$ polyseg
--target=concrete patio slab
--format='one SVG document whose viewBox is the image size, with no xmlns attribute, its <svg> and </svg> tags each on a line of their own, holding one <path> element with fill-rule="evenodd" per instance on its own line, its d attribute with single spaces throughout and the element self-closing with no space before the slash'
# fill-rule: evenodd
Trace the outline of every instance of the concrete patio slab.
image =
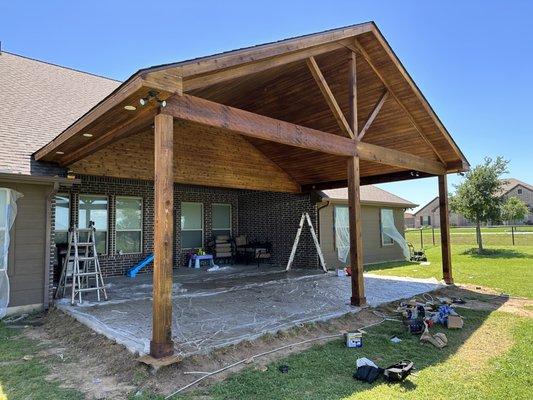
<svg viewBox="0 0 533 400">
<path fill-rule="evenodd" d="M 206 353 L 214 349 L 247 340 L 253 340 L 267 333 L 273 333 L 307 322 L 322 321 L 361 310 L 349 305 L 351 290 L 350 277 L 338 277 L 332 273 L 325 274 L 316 270 L 296 270 L 286 273 L 282 268 L 264 267 L 259 270 L 254 266 L 230 266 L 211 273 L 204 270 L 181 269 L 175 272 L 173 294 L 173 337 L 176 353 L 182 356 Z M 143 274 L 136 278 L 116 277 L 108 280 L 108 301 L 97 303 L 90 298 L 81 305 L 72 306 L 67 299 L 59 300 L 57 307 L 96 331 L 124 345 L 131 351 L 142 355 L 148 353 L 152 322 L 151 275 Z M 437 289 L 442 285 L 436 280 L 412 279 L 372 275 L 368 274 L 365 278 L 367 301 L 372 306 L 417 295 Z"/>
</svg>

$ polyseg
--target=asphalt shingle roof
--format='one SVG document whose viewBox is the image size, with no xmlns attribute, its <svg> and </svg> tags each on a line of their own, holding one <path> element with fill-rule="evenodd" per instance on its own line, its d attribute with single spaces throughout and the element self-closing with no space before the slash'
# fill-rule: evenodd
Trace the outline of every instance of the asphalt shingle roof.
<svg viewBox="0 0 533 400">
<path fill-rule="evenodd" d="M 417 207 L 417 205 L 411 202 L 373 185 L 366 185 L 360 187 L 361 202 L 364 204 L 388 204 L 395 206 L 409 208 Z M 321 196 L 323 200 L 348 200 L 348 192 L 347 188 L 340 188 L 338 189 L 334 189 L 321 191 Z"/>
<path fill-rule="evenodd" d="M 2 51 L 0 55 L 0 95 L 2 100 L 0 104 L 0 172 L 39 175 L 55 174 L 60 170 L 44 163 L 37 163 L 30 158 L 33 153 L 49 142 L 106 96 L 119 86 L 120 82 L 106 78 L 35 60 Z"/>
</svg>

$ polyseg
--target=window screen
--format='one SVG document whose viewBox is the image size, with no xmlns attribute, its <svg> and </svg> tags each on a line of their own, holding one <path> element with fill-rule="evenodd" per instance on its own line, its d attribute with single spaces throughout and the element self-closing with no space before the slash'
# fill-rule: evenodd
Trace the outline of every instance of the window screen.
<svg viewBox="0 0 533 400">
<path fill-rule="evenodd" d="M 199 248 L 203 247 L 203 203 L 195 203 L 183 202 L 181 205 L 181 247 L 184 249 L 195 248 Z"/>
<path fill-rule="evenodd" d="M 108 200 L 106 196 L 101 196 L 79 195 L 78 224 L 80 228 L 88 228 L 91 220 L 95 223 L 96 235 L 96 246 L 98 254 L 106 254 L 107 252 L 108 213 Z"/>
<path fill-rule="evenodd" d="M 381 240 L 381 244 L 384 245 L 391 245 L 394 243 L 393 239 L 389 236 L 385 234 L 383 230 L 385 221 L 394 221 L 393 209 L 381 209 L 380 212 L 380 224 Z"/>
<path fill-rule="evenodd" d="M 70 226 L 70 199 L 68 194 L 59 194 L 55 196 L 55 212 L 54 235 L 56 244 L 63 244 L 68 242 L 68 230 Z"/>
<path fill-rule="evenodd" d="M 120 253 L 138 253 L 142 252 L 142 214 L 143 210 L 141 198 L 127 197 L 116 197 L 116 251 Z"/>
<path fill-rule="evenodd" d="M 212 209 L 212 230 L 213 236 L 226 235 L 231 236 L 231 204 L 213 204 Z"/>
</svg>

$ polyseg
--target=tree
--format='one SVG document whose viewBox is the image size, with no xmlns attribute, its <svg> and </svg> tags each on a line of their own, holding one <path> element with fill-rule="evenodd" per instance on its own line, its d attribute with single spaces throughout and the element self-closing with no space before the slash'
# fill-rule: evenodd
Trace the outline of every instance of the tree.
<svg viewBox="0 0 533 400">
<path fill-rule="evenodd" d="M 467 219 L 476 223 L 476 232 L 478 244 L 478 252 L 482 254 L 483 250 L 481 231 L 481 224 L 500 219 L 501 205 L 503 201 L 500 196 L 503 183 L 499 176 L 507 172 L 507 166 L 508 162 L 501 157 L 498 157 L 494 160 L 486 156 L 483 164 L 477 166 L 466 173 L 464 181 L 458 185 L 455 185 L 456 193 L 451 197 L 450 206 L 453 211 L 463 214 Z"/>
<path fill-rule="evenodd" d="M 502 220 L 511 223 L 514 221 L 523 221 L 528 213 L 529 212 L 528 207 L 525 202 L 518 198 L 513 196 L 513 197 L 508 198 L 506 202 L 502 204 L 501 209 L 501 216 Z"/>
</svg>

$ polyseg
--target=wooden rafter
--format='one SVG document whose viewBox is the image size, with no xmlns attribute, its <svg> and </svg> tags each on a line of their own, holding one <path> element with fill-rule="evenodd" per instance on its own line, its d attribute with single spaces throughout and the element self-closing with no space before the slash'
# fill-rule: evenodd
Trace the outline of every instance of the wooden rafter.
<svg viewBox="0 0 533 400">
<path fill-rule="evenodd" d="M 394 98 L 396 102 L 404 112 L 413 126 L 424 141 L 433 151 L 440 161 L 445 162 L 445 161 L 428 138 L 423 131 L 416 122 L 413 117 L 409 111 L 395 93 L 382 74 L 373 63 L 370 58 L 368 54 L 362 47 L 358 41 L 356 37 L 352 40 L 343 42 L 346 47 L 351 50 L 355 52 L 360 54 L 365 60 L 383 84 L 387 89 L 390 95 Z"/>
<path fill-rule="evenodd" d="M 388 90 L 385 90 L 369 117 L 365 124 L 361 130 L 358 135 L 358 140 L 361 141 L 369 129 L 376 118 L 388 97 L 389 93 Z"/>
<path fill-rule="evenodd" d="M 309 69 L 330 109 L 332 112 L 341 130 L 351 138 L 355 138 L 354 132 L 352 130 L 333 94 L 322 73 L 314 57 L 309 57 L 307 60 L 307 64 Z"/>
<path fill-rule="evenodd" d="M 116 141 L 126 137 L 137 133 L 153 123 L 153 119 L 157 111 L 155 108 L 150 107 L 144 110 L 139 114 L 133 117 L 125 123 L 110 130 L 95 140 L 90 141 L 85 145 L 80 147 L 76 150 L 68 153 L 61 157 L 59 161 L 59 165 L 70 165 Z"/>
<path fill-rule="evenodd" d="M 231 131 L 249 137 L 307 149 L 340 156 L 352 156 L 356 154 L 356 144 L 351 139 L 264 116 L 232 107 L 227 106 L 208 100 L 184 94 L 183 96 L 175 96 L 168 100 L 165 112 L 171 114 L 176 118 Z"/>
</svg>

